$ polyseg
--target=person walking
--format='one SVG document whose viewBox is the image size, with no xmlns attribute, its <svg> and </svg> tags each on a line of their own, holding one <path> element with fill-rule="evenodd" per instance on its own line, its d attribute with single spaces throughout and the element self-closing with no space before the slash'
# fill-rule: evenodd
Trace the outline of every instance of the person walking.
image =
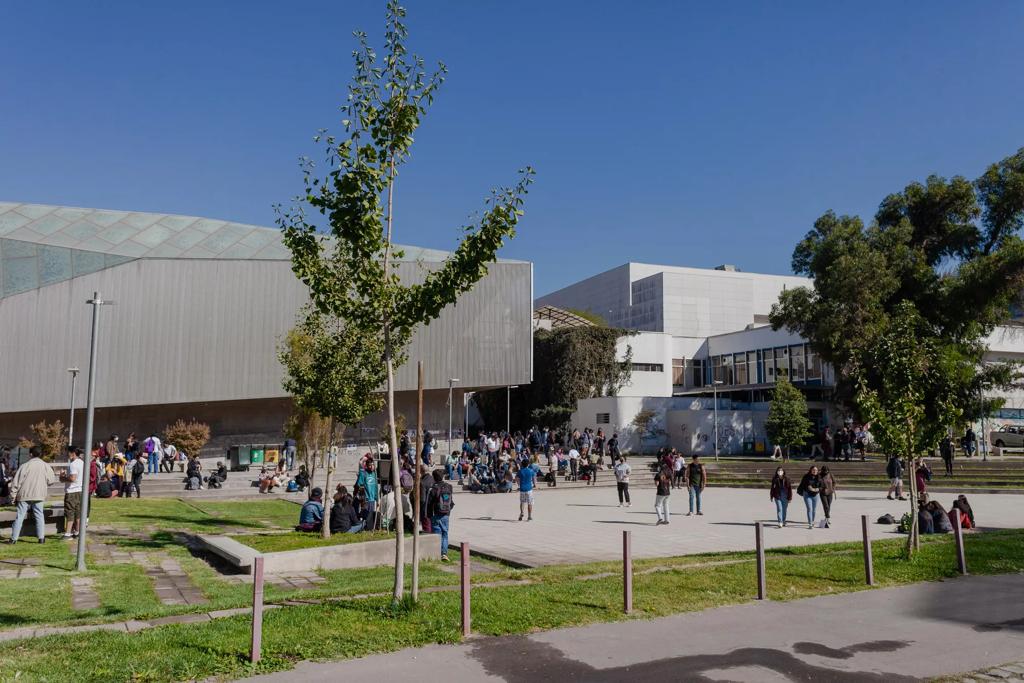
<svg viewBox="0 0 1024 683">
<path fill-rule="evenodd" d="M 673 473 L 670 467 L 663 464 L 661 468 L 655 476 L 656 490 L 655 505 L 654 505 L 657 518 L 656 525 L 670 524 L 670 511 L 669 500 Z"/>
<path fill-rule="evenodd" d="M 830 516 L 831 508 L 837 488 L 837 482 L 834 476 L 831 472 L 828 466 L 822 466 L 820 473 L 820 478 L 821 486 L 819 495 L 822 507 L 822 511 L 824 516 L 824 523 L 826 528 L 830 527 Z"/>
<path fill-rule="evenodd" d="M 37 538 L 39 543 L 45 543 L 44 502 L 47 496 L 47 487 L 58 480 L 51 466 L 42 459 L 39 447 L 33 446 L 29 451 L 30 459 L 18 467 L 10 484 L 10 494 L 16 504 L 16 517 L 12 527 L 12 536 L 6 543 L 13 544 L 17 542 L 25 519 L 30 508 L 34 516 Z"/>
<path fill-rule="evenodd" d="M 287 436 L 283 443 L 283 450 L 285 462 L 287 463 L 287 469 L 290 470 L 294 469 L 294 465 L 297 451 L 297 443 L 295 439 Z"/>
<path fill-rule="evenodd" d="M 520 498 L 520 510 L 519 521 L 523 521 L 524 515 L 524 509 L 527 514 L 527 521 L 532 521 L 532 515 L 534 504 L 534 492 L 536 476 L 536 472 L 531 465 L 519 470 L 516 476 L 519 484 Z"/>
<path fill-rule="evenodd" d="M 448 554 L 449 540 L 449 528 L 450 514 L 454 507 L 453 491 L 451 486 L 444 478 L 444 473 L 439 469 L 435 469 L 432 474 L 434 484 L 429 492 L 427 502 L 427 514 L 431 522 L 432 532 L 441 535 L 441 561 L 449 562 Z"/>
<path fill-rule="evenodd" d="M 686 468 L 685 458 L 682 454 L 674 453 L 672 462 L 673 476 L 672 488 L 682 488 L 685 484 L 685 466 Z"/>
<path fill-rule="evenodd" d="M 703 515 L 701 507 L 702 502 L 701 497 L 707 482 L 707 478 L 705 466 L 701 463 L 697 454 L 693 454 L 691 462 L 686 468 L 686 472 L 685 483 L 687 487 L 689 495 L 689 511 L 687 516 L 691 516 L 695 513 L 699 516 Z"/>
<path fill-rule="evenodd" d="M 782 467 L 778 467 L 772 479 L 770 491 L 770 499 L 775 503 L 777 515 L 778 528 L 786 527 L 788 506 L 792 499 L 793 493 L 791 482 Z"/>
<path fill-rule="evenodd" d="M 548 487 L 557 487 L 558 463 L 558 455 L 556 451 L 550 450 L 547 455 L 548 471 Z"/>
<path fill-rule="evenodd" d="M 966 457 L 971 458 L 977 453 L 977 437 L 972 427 L 968 425 L 963 439 L 965 454 Z"/>
<path fill-rule="evenodd" d="M 945 476 L 953 476 L 953 471 L 954 449 L 952 439 L 948 433 L 947 433 L 940 442 L 939 446 L 940 454 L 944 464 L 945 472 Z"/>
<path fill-rule="evenodd" d="M 67 470 L 60 474 L 59 478 L 65 485 L 64 500 L 65 522 L 65 530 L 63 538 L 68 539 L 78 536 L 80 523 L 80 513 L 84 476 L 84 463 L 80 458 L 81 450 L 75 447 L 68 447 L 69 464 Z"/>
<path fill-rule="evenodd" d="M 613 433 L 612 437 L 607 441 L 606 446 L 612 465 L 614 466 L 620 457 L 619 442 L 617 433 Z"/>
<path fill-rule="evenodd" d="M 618 462 L 614 468 L 619 504 L 619 508 L 625 503 L 626 507 L 630 507 L 629 480 L 631 468 L 624 457 L 620 457 Z"/>
<path fill-rule="evenodd" d="M 567 481 L 577 481 L 578 477 L 580 454 L 578 450 L 574 447 L 570 447 L 568 452 L 569 466 L 569 472 L 567 475 Z"/>
<path fill-rule="evenodd" d="M 141 498 L 141 486 L 143 475 L 146 470 L 141 458 L 137 458 L 131 468 L 131 482 L 127 492 L 126 498 L 130 498 L 133 487 L 137 498 Z"/>
<path fill-rule="evenodd" d="M 812 466 L 809 470 L 803 477 L 799 486 L 797 492 L 804 500 L 807 513 L 808 529 L 813 528 L 814 522 L 816 517 L 817 507 L 821 485 L 819 471 L 817 466 Z"/>
<path fill-rule="evenodd" d="M 890 481 L 890 485 L 887 496 L 887 500 L 893 500 L 894 492 L 899 500 L 907 500 L 904 496 L 902 486 L 903 464 L 898 456 L 894 455 L 890 457 L 886 467 L 886 474 Z"/>
</svg>

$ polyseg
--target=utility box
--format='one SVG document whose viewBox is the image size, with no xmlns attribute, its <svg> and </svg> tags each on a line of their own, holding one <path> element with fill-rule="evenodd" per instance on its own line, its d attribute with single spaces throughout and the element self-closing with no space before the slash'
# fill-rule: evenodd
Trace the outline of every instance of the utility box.
<svg viewBox="0 0 1024 683">
<path fill-rule="evenodd" d="M 247 471 L 251 463 L 251 445 L 234 445 L 229 448 L 228 459 L 229 457 L 229 468 L 233 471 Z"/>
</svg>

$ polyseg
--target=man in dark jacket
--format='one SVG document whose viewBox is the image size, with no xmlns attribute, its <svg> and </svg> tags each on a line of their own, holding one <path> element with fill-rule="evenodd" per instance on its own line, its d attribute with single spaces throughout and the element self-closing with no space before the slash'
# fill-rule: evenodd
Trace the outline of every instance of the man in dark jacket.
<svg viewBox="0 0 1024 683">
<path fill-rule="evenodd" d="M 450 561 L 447 554 L 448 546 L 449 514 L 454 507 L 453 491 L 451 486 L 444 479 L 444 474 L 442 470 L 438 469 L 433 471 L 431 478 L 432 482 L 426 502 L 426 513 L 431 522 L 432 532 L 441 535 L 441 561 L 446 562 Z"/>
<path fill-rule="evenodd" d="M 891 501 L 893 498 L 894 491 L 899 500 L 906 500 L 902 491 L 902 483 L 903 465 L 899 457 L 894 455 L 889 458 L 886 469 L 887 476 L 890 480 L 890 485 L 887 497 Z"/>
</svg>

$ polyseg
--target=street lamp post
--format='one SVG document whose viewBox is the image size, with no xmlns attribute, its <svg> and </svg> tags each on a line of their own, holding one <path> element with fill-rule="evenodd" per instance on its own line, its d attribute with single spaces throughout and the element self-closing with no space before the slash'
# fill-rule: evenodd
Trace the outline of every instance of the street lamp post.
<svg viewBox="0 0 1024 683">
<path fill-rule="evenodd" d="M 473 392 L 464 392 L 463 396 L 464 400 L 464 437 L 468 437 L 469 434 L 468 427 L 469 400 Z"/>
<path fill-rule="evenodd" d="M 71 385 L 70 408 L 68 435 L 68 446 L 73 445 L 74 420 L 75 410 L 75 398 L 77 377 L 80 371 L 78 367 L 76 367 L 66 369 L 71 375 Z"/>
<path fill-rule="evenodd" d="M 717 391 L 717 387 L 723 384 L 723 381 L 719 380 L 713 380 L 712 385 L 713 385 L 714 405 L 714 452 L 716 463 L 719 459 L 719 425 L 718 414 Z"/>
<path fill-rule="evenodd" d="M 86 570 L 85 558 L 87 525 L 89 508 L 90 471 L 94 421 L 95 397 L 95 386 L 97 359 L 97 343 L 99 323 L 99 310 L 102 305 L 112 305 L 114 301 L 104 301 L 99 292 L 94 292 L 93 298 L 85 302 L 93 307 L 87 392 L 86 425 L 83 470 L 83 476 L 80 511 L 79 534 L 77 552 L 77 570 L 81 572 Z"/>
<path fill-rule="evenodd" d="M 515 388 L 519 388 L 518 385 L 507 385 L 506 422 L 506 435 L 510 435 L 510 395 L 511 389 Z"/>
<path fill-rule="evenodd" d="M 454 450 L 452 444 L 453 440 L 452 427 L 453 399 L 453 385 L 461 380 L 457 378 L 449 378 L 448 381 L 449 388 L 448 405 L 449 409 L 448 432 L 448 446 L 449 454 Z"/>
</svg>

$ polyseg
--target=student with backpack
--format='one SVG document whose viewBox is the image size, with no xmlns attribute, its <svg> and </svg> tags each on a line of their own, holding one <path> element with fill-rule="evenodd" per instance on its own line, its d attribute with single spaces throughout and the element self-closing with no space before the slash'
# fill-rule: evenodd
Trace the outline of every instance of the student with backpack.
<svg viewBox="0 0 1024 683">
<path fill-rule="evenodd" d="M 438 533 L 441 537 L 441 558 L 442 562 L 448 562 L 448 535 L 450 514 L 454 507 L 453 492 L 451 485 L 444 478 L 444 472 L 437 468 L 432 474 L 434 485 L 430 488 L 427 500 L 427 515 L 431 521 L 431 527 L 434 533 Z"/>
<path fill-rule="evenodd" d="M 131 468 L 131 481 L 128 487 L 126 498 L 130 498 L 133 487 L 137 498 L 141 498 L 141 484 L 143 475 L 146 470 L 146 465 L 141 458 L 136 458 Z"/>
</svg>

